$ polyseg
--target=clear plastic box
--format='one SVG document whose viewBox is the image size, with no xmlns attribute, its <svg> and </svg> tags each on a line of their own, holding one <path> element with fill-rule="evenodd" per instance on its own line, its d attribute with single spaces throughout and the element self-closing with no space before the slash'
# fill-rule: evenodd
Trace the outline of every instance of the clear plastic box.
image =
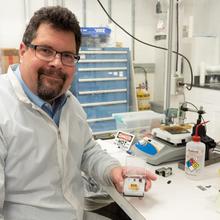
<svg viewBox="0 0 220 220">
<path fill-rule="evenodd" d="M 81 27 L 82 39 L 81 46 L 84 47 L 105 47 L 109 44 L 108 43 L 110 37 L 111 29 L 106 27 Z"/>
<path fill-rule="evenodd" d="M 130 112 L 122 113 L 118 113 L 112 114 L 116 122 L 116 126 L 117 130 L 120 130 L 128 132 L 136 135 L 137 138 L 141 138 L 145 136 L 146 136 L 146 134 L 150 133 L 152 129 L 160 126 L 161 122 L 165 118 L 164 114 L 160 114 L 152 111 L 150 110 L 146 110 L 148 111 Z"/>
</svg>

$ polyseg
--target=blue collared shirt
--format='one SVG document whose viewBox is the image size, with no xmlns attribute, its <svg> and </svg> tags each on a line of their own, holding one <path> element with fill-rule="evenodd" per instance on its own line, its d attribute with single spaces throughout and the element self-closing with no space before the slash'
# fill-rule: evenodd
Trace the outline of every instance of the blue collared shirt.
<svg viewBox="0 0 220 220">
<path fill-rule="evenodd" d="M 53 105 L 43 100 L 33 93 L 28 87 L 23 80 L 21 76 L 19 65 L 18 65 L 14 72 L 22 87 L 25 93 L 30 100 L 36 105 L 45 111 L 53 120 L 57 125 L 58 127 L 61 113 L 62 107 L 65 103 L 67 98 L 66 95 L 63 95 L 59 97 L 54 101 Z"/>
</svg>

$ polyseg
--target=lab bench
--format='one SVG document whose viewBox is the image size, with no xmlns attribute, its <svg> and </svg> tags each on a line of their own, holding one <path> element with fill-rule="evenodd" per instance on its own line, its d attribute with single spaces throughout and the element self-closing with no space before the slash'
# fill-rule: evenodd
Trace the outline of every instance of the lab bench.
<svg viewBox="0 0 220 220">
<path fill-rule="evenodd" d="M 179 169 L 176 161 L 158 166 L 147 165 L 147 169 L 153 172 L 157 169 L 163 167 L 172 167 L 172 175 L 168 176 L 169 177 L 158 176 L 158 180 L 152 183 L 152 188 L 147 192 L 143 198 L 131 197 L 124 197 L 122 194 L 118 193 L 114 187 L 105 187 L 106 191 L 113 199 L 129 216 L 133 220 L 159 220 L 163 219 L 168 220 L 182 220 L 191 219 L 208 220 L 206 219 L 216 220 L 220 220 L 220 207 L 216 208 L 216 201 L 220 188 L 220 174 L 219 176 L 220 163 L 218 163 L 205 167 L 205 174 L 201 180 L 192 180 L 187 177 L 183 170 Z M 114 145 L 112 140 L 104 141 L 100 140 L 98 141 L 104 150 L 120 161 L 122 165 L 126 164 L 127 153 Z"/>
<path fill-rule="evenodd" d="M 77 72 L 73 83 L 70 89 L 79 101 L 87 114 L 88 120 L 87 120 L 94 134 L 109 131 L 107 132 L 116 131 L 116 125 L 112 114 L 116 113 L 127 112 L 129 111 L 130 87 L 130 53 L 128 48 L 81 48 L 79 53 L 81 58 L 77 66 Z"/>
</svg>

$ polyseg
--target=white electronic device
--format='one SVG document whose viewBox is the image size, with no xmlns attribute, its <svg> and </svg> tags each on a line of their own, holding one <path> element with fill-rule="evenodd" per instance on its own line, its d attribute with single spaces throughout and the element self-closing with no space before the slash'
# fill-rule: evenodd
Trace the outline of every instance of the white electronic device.
<svg viewBox="0 0 220 220">
<path fill-rule="evenodd" d="M 135 155 L 141 158 L 147 162 L 148 163 L 154 165 L 158 165 L 162 163 L 180 160 L 184 159 L 185 155 L 185 146 L 181 145 L 181 146 L 172 145 L 169 143 L 155 137 L 156 138 L 151 139 L 149 138 L 147 142 L 145 144 L 141 144 L 141 142 L 139 142 L 133 145 L 131 149 L 134 154 Z"/>
<path fill-rule="evenodd" d="M 177 129 L 173 126 L 170 126 L 168 130 L 170 131 L 168 131 L 160 128 L 156 128 L 152 129 L 152 132 L 153 138 L 145 138 L 144 141 L 140 141 L 133 145 L 132 148 L 134 154 L 146 160 L 147 163 L 154 165 L 160 165 L 158 164 L 174 161 L 183 160 L 185 157 L 185 146 L 188 141 L 191 140 L 191 133 L 186 129 Z"/>
<path fill-rule="evenodd" d="M 139 197 L 143 197 L 144 195 L 146 180 L 146 179 L 141 176 L 128 176 L 130 177 L 126 177 L 124 180 L 123 195 L 126 196 Z"/>
<path fill-rule="evenodd" d="M 153 129 L 152 130 L 152 134 L 153 136 L 161 139 L 175 145 L 184 144 L 191 140 L 191 133 L 187 130 L 186 129 L 178 130 L 178 132 L 173 129 L 173 132 L 169 131 L 159 128 L 155 128 Z"/>
<path fill-rule="evenodd" d="M 129 154 L 126 158 L 126 169 L 124 175 L 125 175 L 123 189 L 123 194 L 124 196 L 143 197 L 144 195 L 146 180 L 146 164 L 145 160 L 142 160 L 141 158 L 130 155 Z"/>
</svg>

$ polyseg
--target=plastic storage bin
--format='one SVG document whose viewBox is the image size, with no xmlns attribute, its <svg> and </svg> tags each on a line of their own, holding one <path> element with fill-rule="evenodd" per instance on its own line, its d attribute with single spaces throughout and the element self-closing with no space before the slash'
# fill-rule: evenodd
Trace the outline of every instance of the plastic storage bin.
<svg viewBox="0 0 220 220">
<path fill-rule="evenodd" d="M 152 129 L 160 126 L 162 120 L 166 117 L 162 114 L 157 113 L 150 110 L 146 110 L 148 111 L 133 112 L 119 113 L 112 114 L 116 122 L 116 126 L 117 130 L 120 130 L 128 132 L 136 135 L 137 138 L 141 138 L 143 137 L 152 130 Z"/>
<path fill-rule="evenodd" d="M 111 29 L 106 27 L 83 27 L 81 28 L 82 38 L 81 47 L 106 47 L 108 43 L 111 31 Z"/>
</svg>

